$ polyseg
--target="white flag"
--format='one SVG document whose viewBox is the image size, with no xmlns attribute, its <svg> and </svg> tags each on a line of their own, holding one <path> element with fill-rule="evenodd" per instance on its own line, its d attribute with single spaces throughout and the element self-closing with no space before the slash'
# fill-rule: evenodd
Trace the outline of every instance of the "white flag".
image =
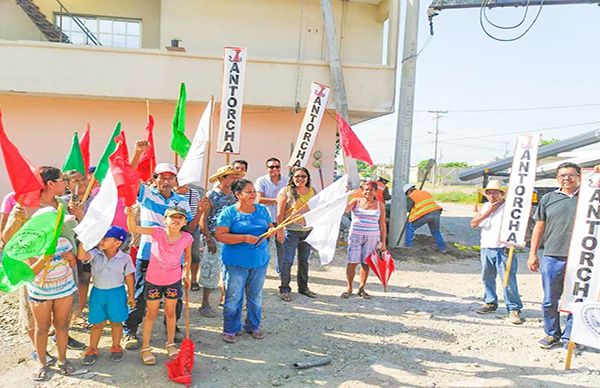
<svg viewBox="0 0 600 388">
<path fill-rule="evenodd" d="M 188 153 L 177 175 L 179 185 L 183 185 L 191 183 L 197 183 L 201 182 L 201 178 L 204 162 L 205 153 L 208 140 L 210 126 L 210 122 L 212 115 L 213 103 L 212 98 L 206 107 L 200 120 Z"/>
<path fill-rule="evenodd" d="M 320 261 L 323 266 L 333 261 L 341 220 L 347 205 L 347 198 L 349 193 L 347 190 L 347 182 L 348 178 L 345 174 L 344 176 L 329 186 L 309 200 L 309 207 L 312 209 L 303 215 L 306 222 L 306 226 L 313 228 L 306 240 L 311 246 L 319 252 Z"/>
<path fill-rule="evenodd" d="M 81 241 L 85 250 L 88 251 L 94 248 L 104 236 L 110 227 L 115 215 L 118 199 L 118 194 L 116 185 L 110 169 L 109 169 L 101 185 L 97 195 L 91 202 L 87 211 L 82 221 L 74 230 L 77 234 L 77 238 Z"/>
<path fill-rule="evenodd" d="M 572 303 L 573 323 L 570 340 L 578 344 L 595 348 L 600 350 L 600 303 L 583 302 L 583 303 Z"/>
</svg>

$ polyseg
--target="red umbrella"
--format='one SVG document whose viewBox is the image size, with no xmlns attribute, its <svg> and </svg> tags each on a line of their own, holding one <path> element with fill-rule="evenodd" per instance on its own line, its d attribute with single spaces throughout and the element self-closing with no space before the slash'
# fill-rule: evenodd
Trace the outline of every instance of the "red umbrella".
<svg viewBox="0 0 600 388">
<path fill-rule="evenodd" d="M 382 251 L 377 251 L 377 250 L 372 253 L 366 258 L 366 262 L 371 269 L 376 275 L 380 280 L 384 288 L 384 291 L 387 292 L 387 285 L 390 277 L 395 268 L 394 260 L 388 250 Z"/>
<path fill-rule="evenodd" d="M 185 295 L 186 331 L 186 337 L 182 343 L 177 357 L 171 360 L 166 363 L 168 377 L 171 381 L 188 386 L 190 386 L 192 381 L 192 371 L 194 364 L 194 358 L 195 344 L 189 337 L 189 292 L 187 287 L 185 287 Z"/>
</svg>

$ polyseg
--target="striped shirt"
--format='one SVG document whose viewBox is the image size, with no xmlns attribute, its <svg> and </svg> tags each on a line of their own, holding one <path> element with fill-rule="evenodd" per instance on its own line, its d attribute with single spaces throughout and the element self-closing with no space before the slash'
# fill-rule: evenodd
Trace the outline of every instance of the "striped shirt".
<svg viewBox="0 0 600 388">
<path fill-rule="evenodd" d="M 42 285 L 42 280 L 44 276 L 44 270 L 40 271 L 33 282 L 27 284 L 27 289 L 29 297 L 38 300 L 52 300 L 66 297 L 77 291 L 77 287 L 74 280 L 72 269 L 69 262 L 61 258 L 61 254 L 72 250 L 72 246 L 68 239 L 61 237 L 58 240 L 56 252 L 50 263 L 49 269 L 44 282 Z"/>
<path fill-rule="evenodd" d="M 169 198 L 165 198 L 155 187 L 149 187 L 142 184 L 138 196 L 138 201 L 140 204 L 140 223 L 142 227 L 164 227 L 164 213 L 170 207 L 175 206 L 179 206 L 183 208 L 187 211 L 187 216 L 188 222 L 192 220 L 190 206 L 186 197 L 173 192 Z M 140 239 L 140 247 L 137 255 L 137 259 L 142 260 L 149 260 L 150 256 L 152 239 L 150 235 L 142 235 Z"/>
<path fill-rule="evenodd" d="M 375 209 L 362 209 L 357 203 L 352 210 L 352 220 L 349 235 L 372 236 L 380 236 L 380 228 L 379 226 L 380 212 L 379 208 Z"/>
</svg>

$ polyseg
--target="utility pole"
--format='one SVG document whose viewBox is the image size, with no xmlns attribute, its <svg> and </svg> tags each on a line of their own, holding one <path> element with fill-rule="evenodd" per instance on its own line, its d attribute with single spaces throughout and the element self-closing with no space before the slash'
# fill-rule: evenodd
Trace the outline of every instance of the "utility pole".
<svg viewBox="0 0 600 388">
<path fill-rule="evenodd" d="M 401 61 L 397 61 L 397 66 L 401 66 L 401 76 L 397 122 L 393 177 L 390 222 L 390 230 L 388 234 L 388 246 L 392 247 L 405 245 L 399 238 L 407 218 L 406 205 L 406 197 L 403 191 L 403 187 L 409 180 L 412 132 L 415 88 L 419 12 L 420 0 L 407 0 L 406 16 L 403 47 Z M 398 39 L 398 55 L 400 55 L 400 39 Z"/>
<path fill-rule="evenodd" d="M 430 110 L 429 113 L 435 114 L 436 125 L 435 128 L 434 156 L 433 179 L 433 186 L 436 186 L 437 182 L 439 178 L 438 157 L 438 153 L 439 131 L 439 120 L 444 116 L 442 115 L 448 113 L 448 111 L 434 110 Z"/>
<path fill-rule="evenodd" d="M 328 51 L 331 80 L 333 84 L 332 86 L 336 101 L 336 109 L 346 121 L 350 124 L 347 100 L 339 50 L 337 40 L 331 0 L 321 0 L 321 6 L 323 17 Z M 348 175 L 348 183 L 351 188 L 358 188 L 359 184 L 359 179 L 356 161 L 349 157 L 342 155 L 344 159 L 345 170 Z"/>
</svg>

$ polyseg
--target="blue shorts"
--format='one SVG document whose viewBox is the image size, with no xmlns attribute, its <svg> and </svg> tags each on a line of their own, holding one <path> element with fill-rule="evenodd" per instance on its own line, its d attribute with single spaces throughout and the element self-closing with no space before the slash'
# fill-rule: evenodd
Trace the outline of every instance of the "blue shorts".
<svg viewBox="0 0 600 388">
<path fill-rule="evenodd" d="M 99 289 L 93 286 L 89 299 L 89 309 L 88 322 L 93 325 L 105 322 L 107 320 L 114 323 L 121 323 L 127 320 L 129 313 L 129 309 L 127 303 L 127 294 L 124 286 L 120 286 L 112 289 Z"/>
</svg>

